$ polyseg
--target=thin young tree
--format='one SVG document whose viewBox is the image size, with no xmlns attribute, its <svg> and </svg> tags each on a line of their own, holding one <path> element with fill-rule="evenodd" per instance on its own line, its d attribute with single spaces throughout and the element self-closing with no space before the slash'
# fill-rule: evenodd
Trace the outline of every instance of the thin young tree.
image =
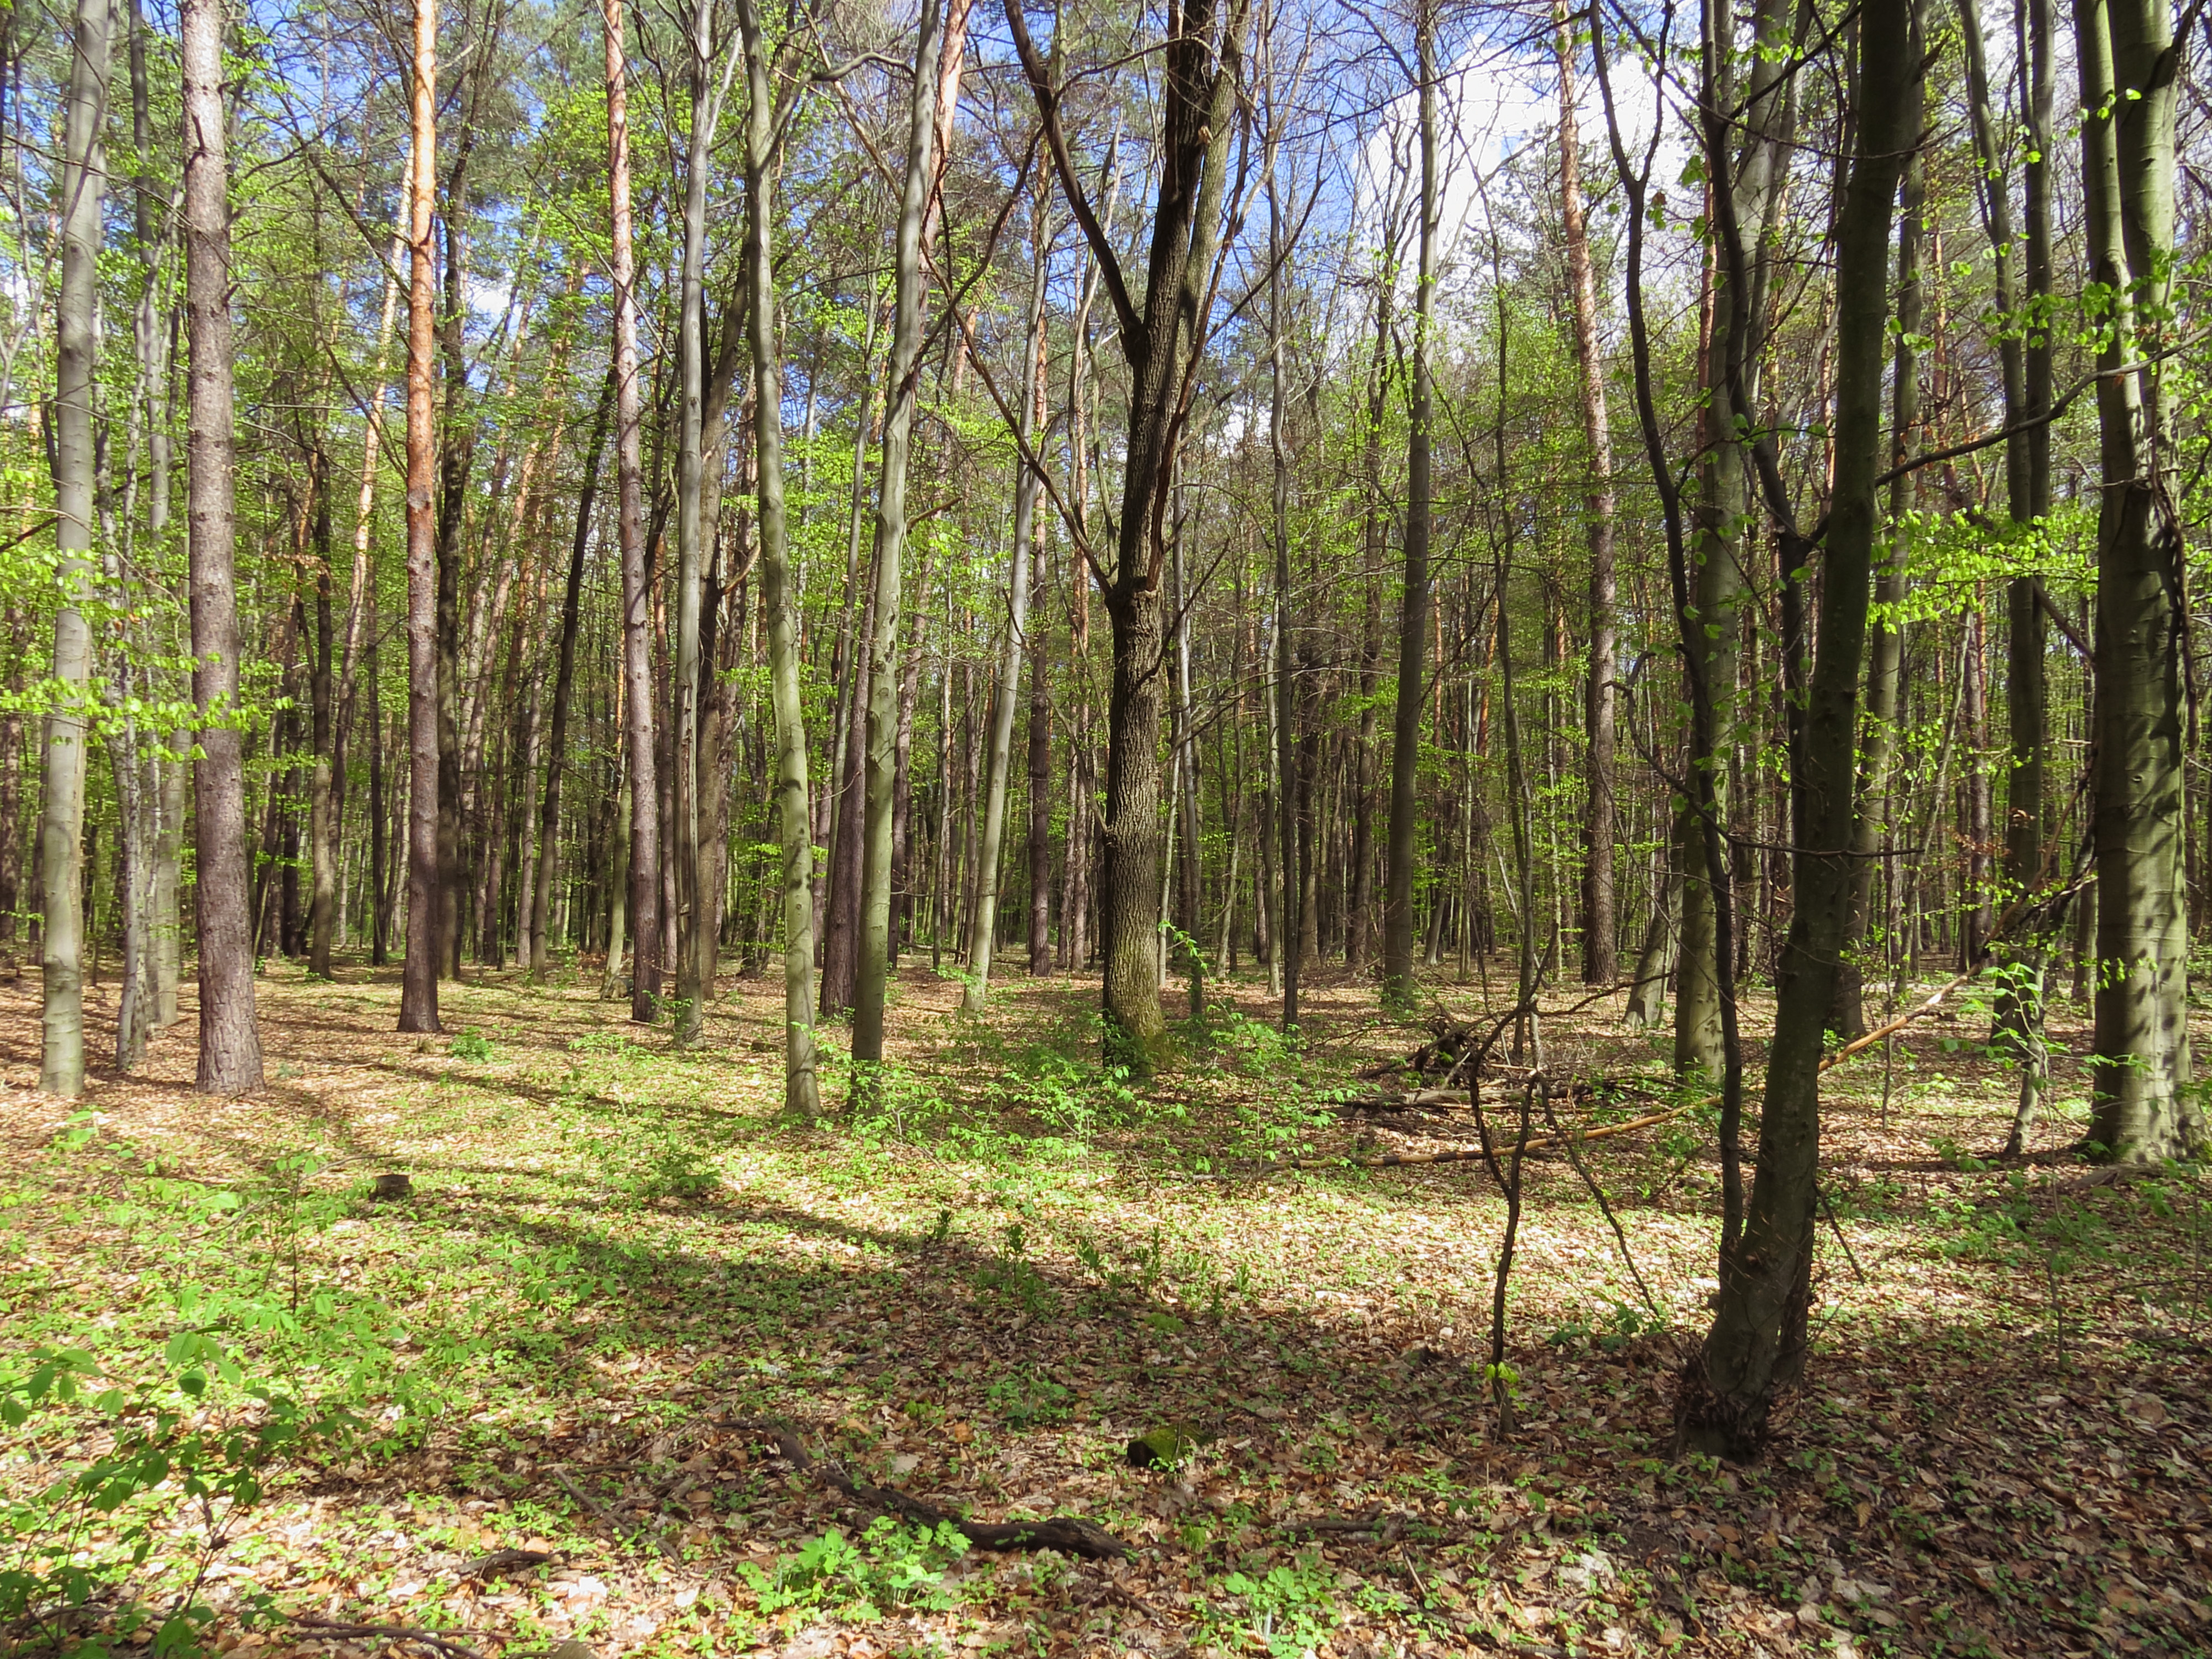
<svg viewBox="0 0 2212 1659">
<path fill-rule="evenodd" d="M 1862 9 L 1851 105 L 1856 138 L 1835 237 L 1835 480 L 1820 565 L 1822 602 L 1797 763 L 1804 775 L 1793 857 L 1793 910 L 1779 975 L 1774 1035 L 1769 1050 L 1753 1186 L 1741 1227 L 1724 1225 L 1714 1321 L 1700 1349 L 1686 1365 L 1677 1402 L 1678 1436 L 1684 1445 L 1736 1456 L 1752 1455 L 1763 1444 L 1776 1396 L 1800 1376 L 1806 1358 L 1820 1155 L 1819 1078 L 1834 981 L 1850 902 L 1850 837 L 1856 811 L 1856 738 L 1875 548 L 1881 525 L 1884 356 L 1889 337 L 1888 246 L 1901 171 L 1918 138 L 1922 59 L 1896 45 L 1912 38 L 1914 0 L 1869 0 Z"/>
<path fill-rule="evenodd" d="M 705 279 L 708 171 L 713 144 L 729 81 L 715 77 L 714 0 L 695 0 L 687 39 L 690 69 L 690 115 L 685 166 L 678 341 L 680 380 L 678 455 L 678 617 L 673 720 L 676 857 L 690 920 L 678 965 L 677 1044 L 687 1047 L 699 1041 L 712 980 L 714 939 L 703 900 L 712 882 L 701 833 L 701 793 L 711 781 L 702 769 L 702 714 L 707 670 L 702 657 L 702 616 L 708 560 L 705 546 L 706 290 Z"/>
<path fill-rule="evenodd" d="M 755 490 L 763 618 L 768 638 L 777 763 L 775 788 L 781 856 L 781 908 L 784 930 L 786 1108 L 810 1123 L 821 1111 L 814 1026 L 814 917 L 811 890 L 812 840 L 799 645 L 793 603 L 781 409 L 782 376 L 773 253 L 774 195 L 780 111 L 774 71 L 757 0 L 737 0 L 749 95 L 743 157 L 746 207 L 744 254 L 748 333 L 754 378 Z M 620 0 L 606 0 L 612 16 Z"/>
<path fill-rule="evenodd" d="M 923 267 L 925 225 L 939 177 L 939 97 L 957 89 L 945 88 L 945 27 L 939 0 L 922 0 L 917 33 L 905 167 L 893 248 L 894 317 L 887 372 L 888 394 L 881 441 L 874 548 L 873 632 L 868 641 L 858 949 L 854 1006 L 854 1058 L 863 1065 L 880 1064 L 883 1055 L 884 1010 L 891 960 L 892 832 L 897 768 L 898 649 L 907 526 L 907 489 L 919 385 L 926 298 Z"/>
<path fill-rule="evenodd" d="M 1614 493 L 1607 392 L 1595 278 L 1581 176 L 1580 142 L 1576 106 L 1578 46 L 1565 7 L 1554 4 L 1554 53 L 1558 73 L 1560 210 L 1573 319 L 1579 401 L 1588 456 L 1584 531 L 1589 556 L 1587 667 L 1584 717 L 1586 764 L 1582 896 L 1583 970 L 1585 983 L 1608 984 L 1619 975 L 1615 915 L 1616 580 L 1613 545 Z"/>
<path fill-rule="evenodd" d="M 409 296 L 406 412 L 406 507 L 409 748 L 407 936 L 398 1030 L 431 1033 L 441 1030 L 437 994 L 443 943 L 439 925 L 441 836 L 441 726 L 436 530 L 434 503 L 436 436 L 433 389 L 436 301 L 432 220 L 435 190 L 438 0 L 416 0 L 410 85 L 411 143 L 408 192 Z"/>
<path fill-rule="evenodd" d="M 1414 0 L 1420 208 L 1408 413 L 1407 513 L 1403 533 L 1403 576 L 1387 839 L 1382 979 L 1384 1001 L 1402 1007 L 1410 1004 L 1413 993 L 1414 909 L 1413 884 L 1418 850 L 1418 790 L 1424 664 L 1427 654 L 1431 597 L 1428 569 L 1432 524 L 1433 346 L 1441 186 L 1436 91 L 1436 0 Z"/>
<path fill-rule="evenodd" d="M 962 999 L 964 1012 L 980 1013 L 984 1005 L 999 928 L 1000 882 L 1008 785 L 1012 766 L 1012 739 L 1019 676 L 1026 650 L 1030 586 L 1030 548 L 1040 483 L 1029 459 L 1036 438 L 1037 392 L 1040 384 L 1039 343 L 1047 323 L 1046 301 L 1049 260 L 1048 196 L 1040 176 L 1030 207 L 1031 283 L 1024 349 L 1024 380 L 1017 416 L 1018 434 L 1012 532 L 1008 550 L 1006 634 L 1001 645 L 991 708 L 975 906 L 969 945 L 969 975 Z"/>
<path fill-rule="evenodd" d="M 224 95 L 225 9 L 221 0 L 183 0 L 180 11 L 188 394 L 188 546 L 193 700 L 199 724 L 194 777 L 199 1040 L 196 1086 L 203 1092 L 232 1097 L 262 1086 L 263 1060 L 256 1020 L 245 830 L 243 737 L 235 722 L 240 652 L 234 564 L 235 526 L 233 343 L 227 137 L 229 112 Z"/>
</svg>

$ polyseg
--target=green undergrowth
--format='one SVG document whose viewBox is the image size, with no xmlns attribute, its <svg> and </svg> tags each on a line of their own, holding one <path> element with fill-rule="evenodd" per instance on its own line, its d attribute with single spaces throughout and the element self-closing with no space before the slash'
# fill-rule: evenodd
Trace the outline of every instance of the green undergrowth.
<svg viewBox="0 0 2212 1659">
<path fill-rule="evenodd" d="M 756 1416 L 790 1419 L 857 1475 L 1012 1512 L 1066 1505 L 1189 1559 L 1174 1606 L 1221 1649 L 1303 1654 L 1352 1620 L 1464 1634 L 1485 1594 L 1516 1593 L 1530 1567 L 1498 1564 L 1509 1538 L 1587 1579 L 1564 1643 L 1632 1626 L 1652 1586 L 1611 1566 L 1622 1495 L 1592 1490 L 1589 1462 L 1651 1504 L 1749 1502 L 1715 1469 L 1655 1464 L 1650 1389 L 1704 1318 L 1716 1205 L 1710 1109 L 1530 1167 L 1504 1367 L 1528 1449 L 1486 1462 L 1492 1250 L 1504 1208 L 1476 1164 L 1412 1176 L 1337 1166 L 1247 1179 L 1255 1163 L 1346 1146 L 1341 1101 L 1376 1050 L 1401 1053 L 1419 1034 L 1395 1027 L 1298 1043 L 1227 999 L 1176 1034 L 1182 1065 L 1146 1085 L 1104 1065 L 1086 998 L 1010 999 L 984 1020 L 908 1012 L 891 1062 L 864 1073 L 829 1044 L 830 1117 L 806 1127 L 781 1112 L 781 1061 L 720 1010 L 696 1053 L 580 995 L 489 986 L 452 992 L 452 1036 L 417 1046 L 385 1033 L 340 1085 L 299 1085 L 241 1146 L 87 1113 L 0 1182 L 0 1402 L 9 1436 L 0 1620 L 38 1646 L 190 1653 L 226 1625 L 300 1606 L 258 1521 L 341 1489 L 462 1550 L 532 1537 L 652 1564 L 645 1528 L 727 1593 L 666 1624 L 668 1650 L 790 1632 L 809 1620 L 975 1619 L 1053 1601 L 1066 1562 L 980 1559 L 951 1534 L 794 1507 L 800 1489 L 731 1425 Z M 1929 1316 L 1910 1298 L 1930 1273 L 1984 1299 L 1948 1327 L 1976 1343 L 2023 1332 L 2054 1375 L 2087 1366 L 2114 1285 L 2128 1287 L 2151 1346 L 2199 1329 L 2212 1219 L 2191 1171 L 2085 1185 L 2081 1170 L 1970 1169 L 1966 1139 L 1906 1164 L 1848 1163 L 1826 1177 L 1815 1344 L 1879 1351 Z M 545 1475 L 550 1467 L 641 1468 L 673 1492 L 689 1458 L 722 1458 L 688 1530 L 652 1509 L 615 1528 Z M 1407 1571 L 1346 1567 L 1269 1518 L 1295 1506 L 1401 1510 Z M 1188 1422 L 1189 1455 L 1155 1476 L 1127 1470 L 1131 1435 Z M 1654 1085 L 1601 1103 L 1614 1120 L 1699 1097 Z M 1864 1495 L 1818 1468 L 1798 1472 L 1845 1515 Z M 374 1176 L 408 1172 L 412 1197 L 380 1202 Z M 1172 1479 L 1212 1496 L 1152 1506 Z M 284 997 L 360 996 L 343 982 Z M 516 1620 L 552 1617 L 538 1591 Z"/>
</svg>

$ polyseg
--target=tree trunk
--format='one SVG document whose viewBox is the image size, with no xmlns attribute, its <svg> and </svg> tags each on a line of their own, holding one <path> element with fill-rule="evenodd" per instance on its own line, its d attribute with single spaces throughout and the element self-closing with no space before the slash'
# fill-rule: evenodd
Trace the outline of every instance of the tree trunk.
<svg viewBox="0 0 2212 1659">
<path fill-rule="evenodd" d="M 310 453 L 308 486 L 313 495 L 316 632 L 311 679 L 312 743 L 310 793 L 310 856 L 312 881 L 309 915 L 308 972 L 313 978 L 330 979 L 337 896 L 337 775 L 343 754 L 337 735 L 334 660 L 336 641 L 332 602 L 331 531 L 329 457 L 318 449 Z"/>
<path fill-rule="evenodd" d="M 238 699 L 240 650 L 233 556 L 235 527 L 230 251 L 227 160 L 228 114 L 223 94 L 224 9 L 215 0 L 185 0 L 180 14 L 187 337 L 189 342 L 188 518 L 193 700 L 201 721 L 194 772 L 199 1042 L 196 1087 L 203 1092 L 237 1096 L 261 1087 L 264 1066 L 255 1017 L 251 916 L 248 913 L 242 734 L 224 717 Z"/>
<path fill-rule="evenodd" d="M 542 977 L 549 963 L 548 935 L 551 891 L 557 864 L 561 800 L 583 576 L 610 410 L 617 394 L 617 377 L 612 367 L 598 404 L 586 458 L 563 599 L 556 674 L 546 753 L 544 789 L 539 822 L 537 874 L 528 924 L 526 968 L 533 981 Z"/>
<path fill-rule="evenodd" d="M 983 816 L 978 852 L 978 879 L 963 1003 L 963 1012 L 980 1014 L 984 1006 L 998 932 L 999 889 L 1007 792 L 1012 767 L 1012 739 L 1021 667 L 1026 651 L 1030 572 L 1030 543 L 1034 532 L 1038 481 L 1027 459 L 1036 434 L 1036 408 L 1042 387 L 1042 353 L 1049 255 L 1048 198 L 1041 182 L 1031 200 L 1032 280 L 1021 397 L 1013 523 L 1007 562 L 1008 625 L 994 685 L 987 759 Z"/>
<path fill-rule="evenodd" d="M 1420 216 L 1408 447 L 1407 510 L 1404 536 L 1404 565 L 1383 917 L 1382 993 L 1386 1003 L 1410 1007 L 1413 994 L 1413 885 L 1418 846 L 1417 799 L 1423 678 L 1430 605 L 1428 562 L 1431 526 L 1432 346 L 1441 191 L 1436 101 L 1435 9 L 1433 0 L 1416 0 L 1420 170 Z"/>
<path fill-rule="evenodd" d="M 821 1111 L 814 1036 L 811 820 L 808 809 L 807 753 L 790 574 L 782 459 L 781 380 L 772 247 L 775 126 L 775 85 L 757 0 L 738 0 L 750 94 L 745 145 L 746 222 L 745 274 L 755 392 L 756 489 L 763 603 L 769 642 L 771 698 L 775 717 L 778 764 L 775 788 L 779 812 L 785 942 L 786 1102 L 788 1111 L 811 1123 Z"/>
<path fill-rule="evenodd" d="M 1563 9 L 1555 3 L 1553 19 L 1559 89 L 1561 209 L 1573 310 L 1579 386 L 1589 483 L 1585 497 L 1585 533 L 1589 553 L 1589 658 L 1585 698 L 1586 781 L 1582 896 L 1583 970 L 1586 984 L 1609 985 L 1618 975 L 1615 910 L 1615 582 L 1611 443 L 1595 283 L 1580 177 L 1579 137 L 1576 118 L 1576 47 Z"/>
<path fill-rule="evenodd" d="M 412 145 L 409 213 L 410 282 L 407 382 L 407 525 L 410 768 L 409 771 L 407 943 L 398 1030 L 434 1033 L 441 1029 L 437 986 L 442 964 L 441 858 L 447 850 L 441 835 L 441 691 L 439 587 L 433 495 L 436 439 L 432 384 L 435 316 L 432 212 L 435 185 L 435 58 L 439 9 L 435 0 L 416 0 L 412 83 Z"/>
<path fill-rule="evenodd" d="M 1796 825 L 1793 914 L 1780 976 L 1750 1201 L 1740 1235 L 1723 1238 L 1715 1319 L 1700 1352 L 1686 1366 L 1677 1404 L 1678 1441 L 1700 1449 L 1748 1457 L 1762 1445 L 1776 1395 L 1796 1380 L 1804 1365 L 1820 1147 L 1819 1069 L 1850 896 L 1849 838 L 1854 823 L 1855 745 L 1873 552 L 1878 530 L 1884 346 L 1888 334 L 1887 245 L 1900 170 L 1917 137 L 1921 57 L 1896 45 L 1916 37 L 1913 0 L 1870 0 L 1862 15 L 1855 104 L 1856 142 L 1837 229 L 1836 452 L 1833 496 L 1820 574 L 1822 599 L 1802 746 L 1804 821 Z"/>
<path fill-rule="evenodd" d="M 1079 182 L 1059 118 L 1060 92 L 1029 34 L 1018 0 L 1006 0 L 1008 26 L 1042 118 L 1061 192 L 1082 226 L 1115 310 L 1131 373 L 1125 471 L 1115 564 L 1109 578 L 1097 560 L 1114 635 L 1102 905 L 1105 957 L 1102 996 L 1108 1057 L 1142 1077 L 1167 1055 L 1156 957 L 1162 895 L 1159 732 L 1163 633 L 1160 596 L 1167 548 L 1162 526 L 1173 485 L 1185 398 L 1206 349 L 1249 0 L 1231 0 L 1224 17 L 1213 0 L 1189 0 L 1164 53 L 1158 180 L 1142 316 L 1127 290 L 1119 257 Z"/>
<path fill-rule="evenodd" d="M 673 690 L 675 858 L 679 890 L 688 904 L 689 926 L 679 948 L 676 1042 L 687 1048 L 699 1041 L 710 983 L 714 941 L 702 899 L 710 885 L 701 833 L 701 791 L 711 782 L 701 767 L 702 699 L 708 676 L 702 659 L 702 613 L 710 551 L 703 545 L 705 381 L 705 266 L 708 192 L 711 149 L 726 85 L 713 80 L 714 0 L 696 0 L 690 30 L 690 112 L 683 211 L 683 242 L 678 340 L 681 387 L 678 465 L 678 635 Z"/>
<path fill-rule="evenodd" d="M 82 605 L 93 588 L 94 447 L 94 410 L 98 342 L 96 306 L 106 163 L 103 136 L 112 13 L 107 0 L 79 0 L 70 35 L 64 158 L 59 191 L 63 268 L 58 303 L 54 465 L 59 599 L 53 623 L 53 678 L 58 696 L 45 730 L 45 797 L 41 813 L 43 1015 L 40 1088 L 48 1094 L 71 1099 L 83 1092 L 85 1073 L 82 997 L 84 816 L 88 764 L 92 641 Z"/>
<path fill-rule="evenodd" d="M 630 793 L 628 912 L 633 947 L 631 1018 L 648 1024 L 656 1017 L 660 990 L 659 824 L 651 668 L 652 618 L 643 520 L 641 430 L 624 47 L 621 0 L 602 0 L 609 131 L 611 244 L 611 276 L 615 293 L 616 433 L 623 600 L 623 657 Z"/>
<path fill-rule="evenodd" d="M 2175 83 L 2171 11 L 2165 0 L 2075 0 L 2076 53 L 2081 78 L 2087 272 L 2106 297 L 2097 386 L 2101 470 L 2095 629 L 2094 831 L 2099 886 L 2091 1139 L 2112 1162 L 2146 1163 L 2196 1156 L 2207 1144 L 2203 1114 L 2193 1097 L 2187 1021 L 2183 776 L 2184 542 L 2172 492 L 2160 358 L 2174 245 Z"/>
</svg>

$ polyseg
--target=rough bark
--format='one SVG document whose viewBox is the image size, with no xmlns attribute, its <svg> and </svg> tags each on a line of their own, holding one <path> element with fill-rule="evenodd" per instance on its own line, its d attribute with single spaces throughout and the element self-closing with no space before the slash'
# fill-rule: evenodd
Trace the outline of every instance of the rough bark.
<svg viewBox="0 0 2212 1659">
<path fill-rule="evenodd" d="M 1019 0 L 1006 0 L 1006 20 L 1044 124 L 1060 191 L 1083 228 L 1115 313 L 1130 374 L 1122 501 L 1113 570 L 1099 566 L 1114 642 L 1101 908 L 1105 959 L 1102 997 L 1109 1056 L 1141 1077 L 1166 1058 L 1167 1032 L 1160 1002 L 1157 952 L 1163 889 L 1159 741 L 1164 634 L 1160 600 L 1167 547 L 1164 527 L 1187 402 L 1207 339 L 1249 0 L 1189 0 L 1162 55 L 1159 162 L 1142 314 L 1130 295 L 1117 252 L 1079 180 L 1059 116 L 1060 92 L 1029 34 Z"/>
<path fill-rule="evenodd" d="M 411 94 L 412 139 L 409 212 L 409 328 L 406 401 L 409 737 L 407 938 L 398 1030 L 434 1033 L 441 1029 L 437 984 L 442 964 L 440 908 L 441 721 L 436 529 L 433 498 L 436 439 L 432 384 L 436 307 L 431 214 L 435 188 L 435 87 L 438 6 L 435 0 L 416 0 Z"/>
<path fill-rule="evenodd" d="M 194 771 L 199 1038 L 196 1085 L 202 1092 L 236 1096 L 261 1087 L 264 1066 L 255 1015 L 245 832 L 243 737 L 228 718 L 238 693 L 240 657 L 234 572 L 234 405 L 226 110 L 223 95 L 224 9 L 217 0 L 185 0 L 180 10 L 187 338 L 189 353 L 187 518 L 193 698 L 200 722 Z"/>
</svg>

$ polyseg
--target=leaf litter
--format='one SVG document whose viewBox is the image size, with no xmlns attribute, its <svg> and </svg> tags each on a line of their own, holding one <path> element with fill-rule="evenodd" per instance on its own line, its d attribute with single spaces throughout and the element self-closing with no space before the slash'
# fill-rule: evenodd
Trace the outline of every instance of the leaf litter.
<svg viewBox="0 0 2212 1659">
<path fill-rule="evenodd" d="M 583 1640 L 599 1654 L 1030 1652 L 2185 1654 L 2212 1648 L 2204 1379 L 2208 1193 L 2192 1171 L 2115 1180 L 2068 1155 L 2081 1121 L 2055 1112 L 2026 1164 L 1999 1164 L 2011 1079 L 1943 1020 L 1831 1077 L 1814 1359 L 1757 1467 L 1666 1459 L 1674 1376 L 1710 1293 L 1718 1176 L 1698 1116 L 1583 1147 L 1638 1271 L 1567 1158 L 1532 1156 L 1507 1336 L 1516 1422 L 1501 1438 L 1486 1382 L 1491 1271 L 1504 1206 L 1477 1163 L 1358 1170 L 1330 1158 L 1442 1151 L 1469 1139 L 1468 1113 L 1345 1114 L 1330 1102 L 1419 1041 L 1350 983 L 1310 988 L 1304 1053 L 1283 1050 L 1255 987 L 1234 985 L 1176 1071 L 1141 1091 L 1096 1072 L 1088 988 L 1050 981 L 996 990 L 988 1023 L 957 1018 L 958 984 L 908 969 L 893 1016 L 895 1057 L 868 1113 L 803 1131 L 781 1120 L 769 988 L 733 981 L 692 1055 L 572 982 L 533 990 L 501 974 L 441 990 L 452 1037 L 396 1036 L 396 973 L 342 968 L 334 985 L 280 967 L 259 981 L 270 1086 L 242 1103 L 191 1097 L 191 1006 L 134 1079 L 100 1076 L 82 1110 L 37 1097 L 34 993 L 0 986 L 0 1130 L 8 1140 L 4 1364 L 63 1344 L 91 1351 L 108 1376 L 152 1376 L 179 1330 L 211 1330 L 295 1387 L 355 1400 L 370 1432 L 343 1449 L 286 1464 L 220 1541 L 179 1505 L 143 1561 L 111 1572 L 64 1640 L 196 1594 L 214 1651 L 428 1652 L 408 1631 L 488 1656 Z M 1554 1073 L 1620 1082 L 1617 1121 L 1668 1091 L 1653 1043 L 1619 1031 L 1602 1006 L 1546 1028 Z M 933 1515 L 984 1524 L 1078 1516 L 1134 1552 L 1130 1560 L 977 1551 Z M 100 1443 L 98 1416 L 78 1412 L 9 1432 L 9 1498 Z M 843 1490 L 780 1453 L 770 1418 L 840 1474 Z M 921 1504 L 902 1520 L 851 1496 L 882 1488 Z M 412 1197 L 377 1202 L 374 1177 L 405 1172 Z M 1147 1435 L 1173 1453 L 1134 1468 L 1128 1446 Z M 1243 1178 L 1290 1155 L 1322 1166 Z M 2084 1043 L 2055 1008 L 2053 1045 Z"/>
</svg>

